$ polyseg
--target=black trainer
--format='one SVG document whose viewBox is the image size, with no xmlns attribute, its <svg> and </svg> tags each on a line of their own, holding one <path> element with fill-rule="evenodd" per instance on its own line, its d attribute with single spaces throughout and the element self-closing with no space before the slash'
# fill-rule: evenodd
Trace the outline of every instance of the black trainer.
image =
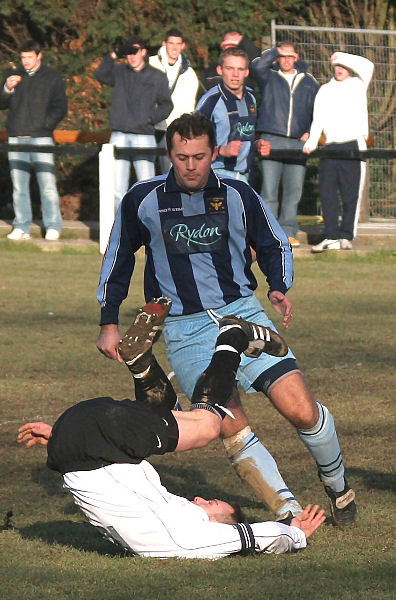
<svg viewBox="0 0 396 600">
<path fill-rule="evenodd" d="M 256 358 L 264 352 L 273 356 L 282 357 L 286 355 L 288 351 L 288 346 L 284 339 L 276 332 L 267 327 L 250 322 L 233 315 L 230 315 L 222 318 L 219 324 L 220 330 L 224 327 L 234 326 L 236 325 L 240 327 L 248 337 L 249 343 L 248 347 L 244 352 L 245 356 Z"/>
<path fill-rule="evenodd" d="M 133 323 L 128 329 L 119 344 L 119 352 L 125 363 L 129 366 L 135 365 L 138 360 L 139 366 L 142 370 L 148 366 L 150 361 L 150 353 L 147 361 L 139 361 L 139 360 L 151 350 L 152 346 L 159 338 L 161 334 L 160 327 L 169 313 L 172 303 L 171 298 L 163 297 L 153 299 L 139 310 Z"/>
<path fill-rule="evenodd" d="M 345 478 L 345 486 L 343 491 L 339 492 L 334 492 L 330 487 L 325 485 L 325 490 L 329 500 L 330 508 L 333 520 L 335 526 L 346 527 L 353 525 L 355 523 L 357 511 L 357 507 L 355 501 L 355 493 L 349 486 Z"/>
</svg>

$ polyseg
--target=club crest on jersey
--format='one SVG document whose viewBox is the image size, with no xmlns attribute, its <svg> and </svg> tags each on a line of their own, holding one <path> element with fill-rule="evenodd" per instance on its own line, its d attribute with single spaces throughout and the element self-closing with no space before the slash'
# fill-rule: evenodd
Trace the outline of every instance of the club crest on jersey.
<svg viewBox="0 0 396 600">
<path fill-rule="evenodd" d="M 213 212 L 218 214 L 223 213 L 225 212 L 224 201 L 225 200 L 221 197 L 218 197 L 210 199 L 209 204 L 209 212 Z"/>
</svg>

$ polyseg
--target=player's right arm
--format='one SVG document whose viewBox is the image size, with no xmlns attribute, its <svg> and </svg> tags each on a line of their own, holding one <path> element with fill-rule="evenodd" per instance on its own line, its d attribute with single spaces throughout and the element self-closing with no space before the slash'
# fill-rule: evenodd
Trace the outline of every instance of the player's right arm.
<svg viewBox="0 0 396 600">
<path fill-rule="evenodd" d="M 120 305 L 127 296 L 135 263 L 135 252 L 141 247 L 142 242 L 139 230 L 139 220 L 135 200 L 135 186 L 142 188 L 141 184 L 135 184 L 124 197 L 116 215 L 109 241 L 103 260 L 97 292 L 97 299 L 101 307 L 101 317 L 100 321 L 101 329 L 97 343 L 98 348 L 106 357 L 123 362 L 117 350 L 120 339 L 118 327 Z"/>
</svg>

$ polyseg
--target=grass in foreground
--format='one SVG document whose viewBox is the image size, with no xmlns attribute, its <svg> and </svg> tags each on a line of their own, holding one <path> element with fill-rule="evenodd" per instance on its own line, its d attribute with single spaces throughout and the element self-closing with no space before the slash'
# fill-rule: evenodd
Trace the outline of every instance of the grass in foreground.
<svg viewBox="0 0 396 600">
<path fill-rule="evenodd" d="M 358 494 L 359 526 L 343 532 L 326 525 L 313 538 L 308 549 L 296 555 L 236 557 L 213 562 L 125 558 L 89 526 L 60 485 L 60 477 L 46 469 L 43 449 L 24 450 L 14 442 L 18 425 L 39 417 L 52 423 L 58 414 L 72 403 L 85 398 L 108 394 L 120 399 L 133 393 L 127 369 L 100 356 L 95 347 L 99 316 L 95 295 L 101 258 L 95 254 L 65 255 L 10 250 L 0 254 L 1 273 L 1 302 L 0 459 L 1 502 L 0 521 L 6 527 L 0 534 L 0 572 L 2 594 L 9 599 L 128 599 L 235 599 L 260 598 L 277 599 L 291 595 L 301 598 L 394 598 L 393 495 L 392 405 L 395 386 L 395 307 L 394 259 L 390 253 L 359 260 L 297 259 L 295 287 L 289 293 L 294 305 L 294 325 L 286 334 L 312 391 L 334 413 L 351 483 Z M 256 501 L 231 470 L 218 441 L 206 449 L 153 459 L 170 491 L 189 496 L 197 494 L 240 501 L 251 520 L 270 519 L 269 513 Z M 286 480 L 302 502 L 326 502 L 312 461 L 293 430 L 259 394 L 244 398 L 253 428 L 274 455 Z M 142 304 L 141 259 L 122 313 L 121 329 L 127 329 L 136 308 Z M 267 307 L 265 278 L 259 274 L 260 296 Z M 159 343 L 157 352 L 164 363 L 164 343 Z"/>
</svg>

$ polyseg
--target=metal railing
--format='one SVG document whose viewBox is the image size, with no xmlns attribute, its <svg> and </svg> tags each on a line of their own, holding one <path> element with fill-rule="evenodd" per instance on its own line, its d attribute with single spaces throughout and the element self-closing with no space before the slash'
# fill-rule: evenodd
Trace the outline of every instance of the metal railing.
<svg viewBox="0 0 396 600">
<path fill-rule="evenodd" d="M 374 149 L 390 149 L 396 147 L 396 31 L 383 30 L 324 27 L 314 27 L 291 25 L 281 25 L 272 20 L 271 27 L 271 35 L 272 45 L 287 40 L 297 44 L 301 58 L 311 64 L 311 72 L 321 84 L 326 83 L 332 75 L 329 59 L 332 53 L 339 51 L 365 56 L 375 64 L 374 74 L 368 90 L 369 123 L 370 131 L 374 136 Z M 371 218 L 396 218 L 396 162 L 385 158 L 369 163 L 367 184 L 368 192 L 368 213 Z M 304 199 L 300 206 L 304 209 L 305 205 L 311 213 L 320 213 L 320 204 L 316 192 L 314 197 Z M 311 168 L 307 177 L 306 189 L 316 189 L 316 169 Z"/>
</svg>

